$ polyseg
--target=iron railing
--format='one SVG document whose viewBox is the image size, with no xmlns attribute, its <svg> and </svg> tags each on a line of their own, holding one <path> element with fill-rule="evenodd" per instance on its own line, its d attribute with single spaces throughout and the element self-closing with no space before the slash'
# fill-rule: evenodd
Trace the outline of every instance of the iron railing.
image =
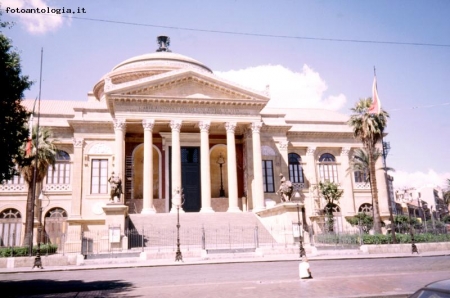
<svg viewBox="0 0 450 298">
<path fill-rule="evenodd" d="M 127 229 L 121 232 L 119 227 L 119 237 L 110 229 L 102 229 L 80 232 L 75 231 L 54 233 L 47 233 L 42 236 L 40 243 L 41 255 L 80 253 L 84 255 L 91 255 L 108 253 L 153 251 L 160 252 L 174 252 L 177 248 L 177 227 L 167 227 L 147 226 L 140 229 Z M 200 250 L 235 250 L 240 249 L 253 250 L 259 248 L 269 249 L 274 248 L 295 248 L 298 244 L 298 238 L 294 238 L 292 226 L 274 226 L 266 228 L 257 225 L 239 226 L 228 225 L 214 228 L 203 227 L 187 229 L 180 228 L 181 251 Z M 339 248 L 354 247 L 364 244 L 379 244 L 392 243 L 390 234 L 386 235 L 369 235 L 357 227 L 351 229 L 332 232 L 317 233 L 311 226 L 307 226 L 309 239 L 303 239 L 303 241 L 317 247 Z M 415 242 L 425 242 L 450 241 L 450 233 L 448 233 L 445 225 L 434 225 L 434 227 L 426 227 L 422 225 L 396 225 L 395 229 L 397 237 L 399 243 L 411 243 L 411 231 L 414 236 Z M 37 245 L 30 251 L 30 236 L 25 236 L 20 244 L 11 241 L 7 242 L 0 239 L 0 243 L 11 243 L 6 246 L 0 246 L 0 257 L 10 257 L 36 255 Z"/>
</svg>

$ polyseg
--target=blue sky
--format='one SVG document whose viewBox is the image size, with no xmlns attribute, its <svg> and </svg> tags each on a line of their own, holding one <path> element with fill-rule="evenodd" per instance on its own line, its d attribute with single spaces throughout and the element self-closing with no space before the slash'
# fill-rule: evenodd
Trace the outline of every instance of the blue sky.
<svg viewBox="0 0 450 298">
<path fill-rule="evenodd" d="M 256 89 L 262 89 L 269 83 L 274 106 L 320 107 L 334 109 L 346 115 L 359 98 L 371 96 L 374 65 L 377 71 L 378 91 L 383 108 L 391 114 L 387 130 L 391 148 L 387 164 L 396 169 L 395 180 L 396 186 L 419 186 L 430 183 L 441 184 L 444 177 L 450 178 L 450 116 L 450 83 L 450 0 L 417 1 L 413 0 L 341 1 L 265 0 L 193 1 L 101 1 L 0 0 L 2 4 L 3 20 L 16 22 L 14 28 L 3 30 L 21 54 L 23 72 L 37 83 L 25 94 L 25 98 L 35 98 L 38 93 L 40 50 L 44 48 L 42 99 L 86 100 L 86 95 L 102 76 L 123 60 L 157 50 L 156 35 L 167 35 L 171 36 L 171 50 L 203 62 L 217 74 Z M 85 8 L 86 14 L 19 14 L 4 11 L 8 8 Z"/>
</svg>

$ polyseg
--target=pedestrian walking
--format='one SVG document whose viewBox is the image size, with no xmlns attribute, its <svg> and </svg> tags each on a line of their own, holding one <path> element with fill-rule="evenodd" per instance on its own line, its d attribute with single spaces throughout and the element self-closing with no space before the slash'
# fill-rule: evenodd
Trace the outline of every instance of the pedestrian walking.
<svg viewBox="0 0 450 298">
<path fill-rule="evenodd" d="M 308 260 L 306 256 L 305 255 L 302 259 L 302 261 L 299 265 L 299 275 L 301 279 L 311 279 L 313 278 L 311 274 L 310 266 Z"/>
</svg>

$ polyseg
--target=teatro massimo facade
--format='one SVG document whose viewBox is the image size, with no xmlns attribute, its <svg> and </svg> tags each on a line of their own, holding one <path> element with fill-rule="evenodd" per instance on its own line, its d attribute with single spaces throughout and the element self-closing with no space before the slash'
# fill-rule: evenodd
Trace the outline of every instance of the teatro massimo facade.
<svg viewBox="0 0 450 298">
<path fill-rule="evenodd" d="M 40 125 L 52 129 L 59 152 L 55 168 L 50 170 L 40 190 L 43 222 L 58 223 L 53 229 L 68 229 L 81 231 L 107 225 L 106 212 L 110 196 L 108 179 L 113 171 L 123 180 L 123 193 L 121 200 L 125 216 L 129 213 L 151 214 L 172 212 L 171 197 L 181 188 L 185 197 L 182 211 L 205 213 L 229 212 L 233 213 L 248 212 L 263 214 L 280 203 L 280 196 L 276 193 L 280 185 L 280 173 L 294 184 L 293 200 L 301 202 L 306 224 L 313 226 L 323 220 L 324 201 L 320 198 L 316 187 L 319 182 L 327 180 L 337 182 L 345 193 L 335 209 L 337 224 L 344 228 L 347 224 L 343 218 L 371 208 L 372 202 L 369 184 L 357 173 L 348 172 L 353 149 L 361 147 L 347 123 L 348 116 L 333 111 L 314 109 L 283 109 L 265 107 L 271 98 L 265 91 L 256 91 L 225 80 L 217 76 L 205 65 L 194 59 L 169 51 L 167 43 L 163 39 L 157 51 L 128 59 L 120 63 L 100 79 L 85 102 L 41 100 Z M 3 235 L 14 226 L 16 238 L 24 228 L 26 209 L 27 185 L 18 177 L 0 186 L 0 217 Z M 383 172 L 378 170 L 377 175 L 380 210 L 383 219 L 388 217 L 387 189 Z M 22 103 L 31 110 L 34 101 L 26 100 Z"/>
</svg>

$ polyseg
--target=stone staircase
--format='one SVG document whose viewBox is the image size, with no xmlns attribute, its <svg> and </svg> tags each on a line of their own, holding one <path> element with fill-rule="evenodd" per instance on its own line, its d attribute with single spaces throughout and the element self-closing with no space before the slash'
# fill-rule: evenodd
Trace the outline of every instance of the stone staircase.
<svg viewBox="0 0 450 298">
<path fill-rule="evenodd" d="M 222 253 L 228 251 L 231 253 L 247 253 L 251 250 L 256 248 L 261 242 L 274 242 L 273 238 L 263 225 L 255 214 L 246 212 L 240 213 L 217 212 L 213 213 L 179 213 L 180 231 L 180 241 L 185 249 L 194 249 L 203 250 L 213 254 L 215 250 Z M 149 215 L 135 214 L 130 214 L 128 224 L 129 248 L 142 248 L 162 250 L 167 249 L 172 249 L 176 246 L 177 232 L 177 213 L 158 213 Z"/>
</svg>

